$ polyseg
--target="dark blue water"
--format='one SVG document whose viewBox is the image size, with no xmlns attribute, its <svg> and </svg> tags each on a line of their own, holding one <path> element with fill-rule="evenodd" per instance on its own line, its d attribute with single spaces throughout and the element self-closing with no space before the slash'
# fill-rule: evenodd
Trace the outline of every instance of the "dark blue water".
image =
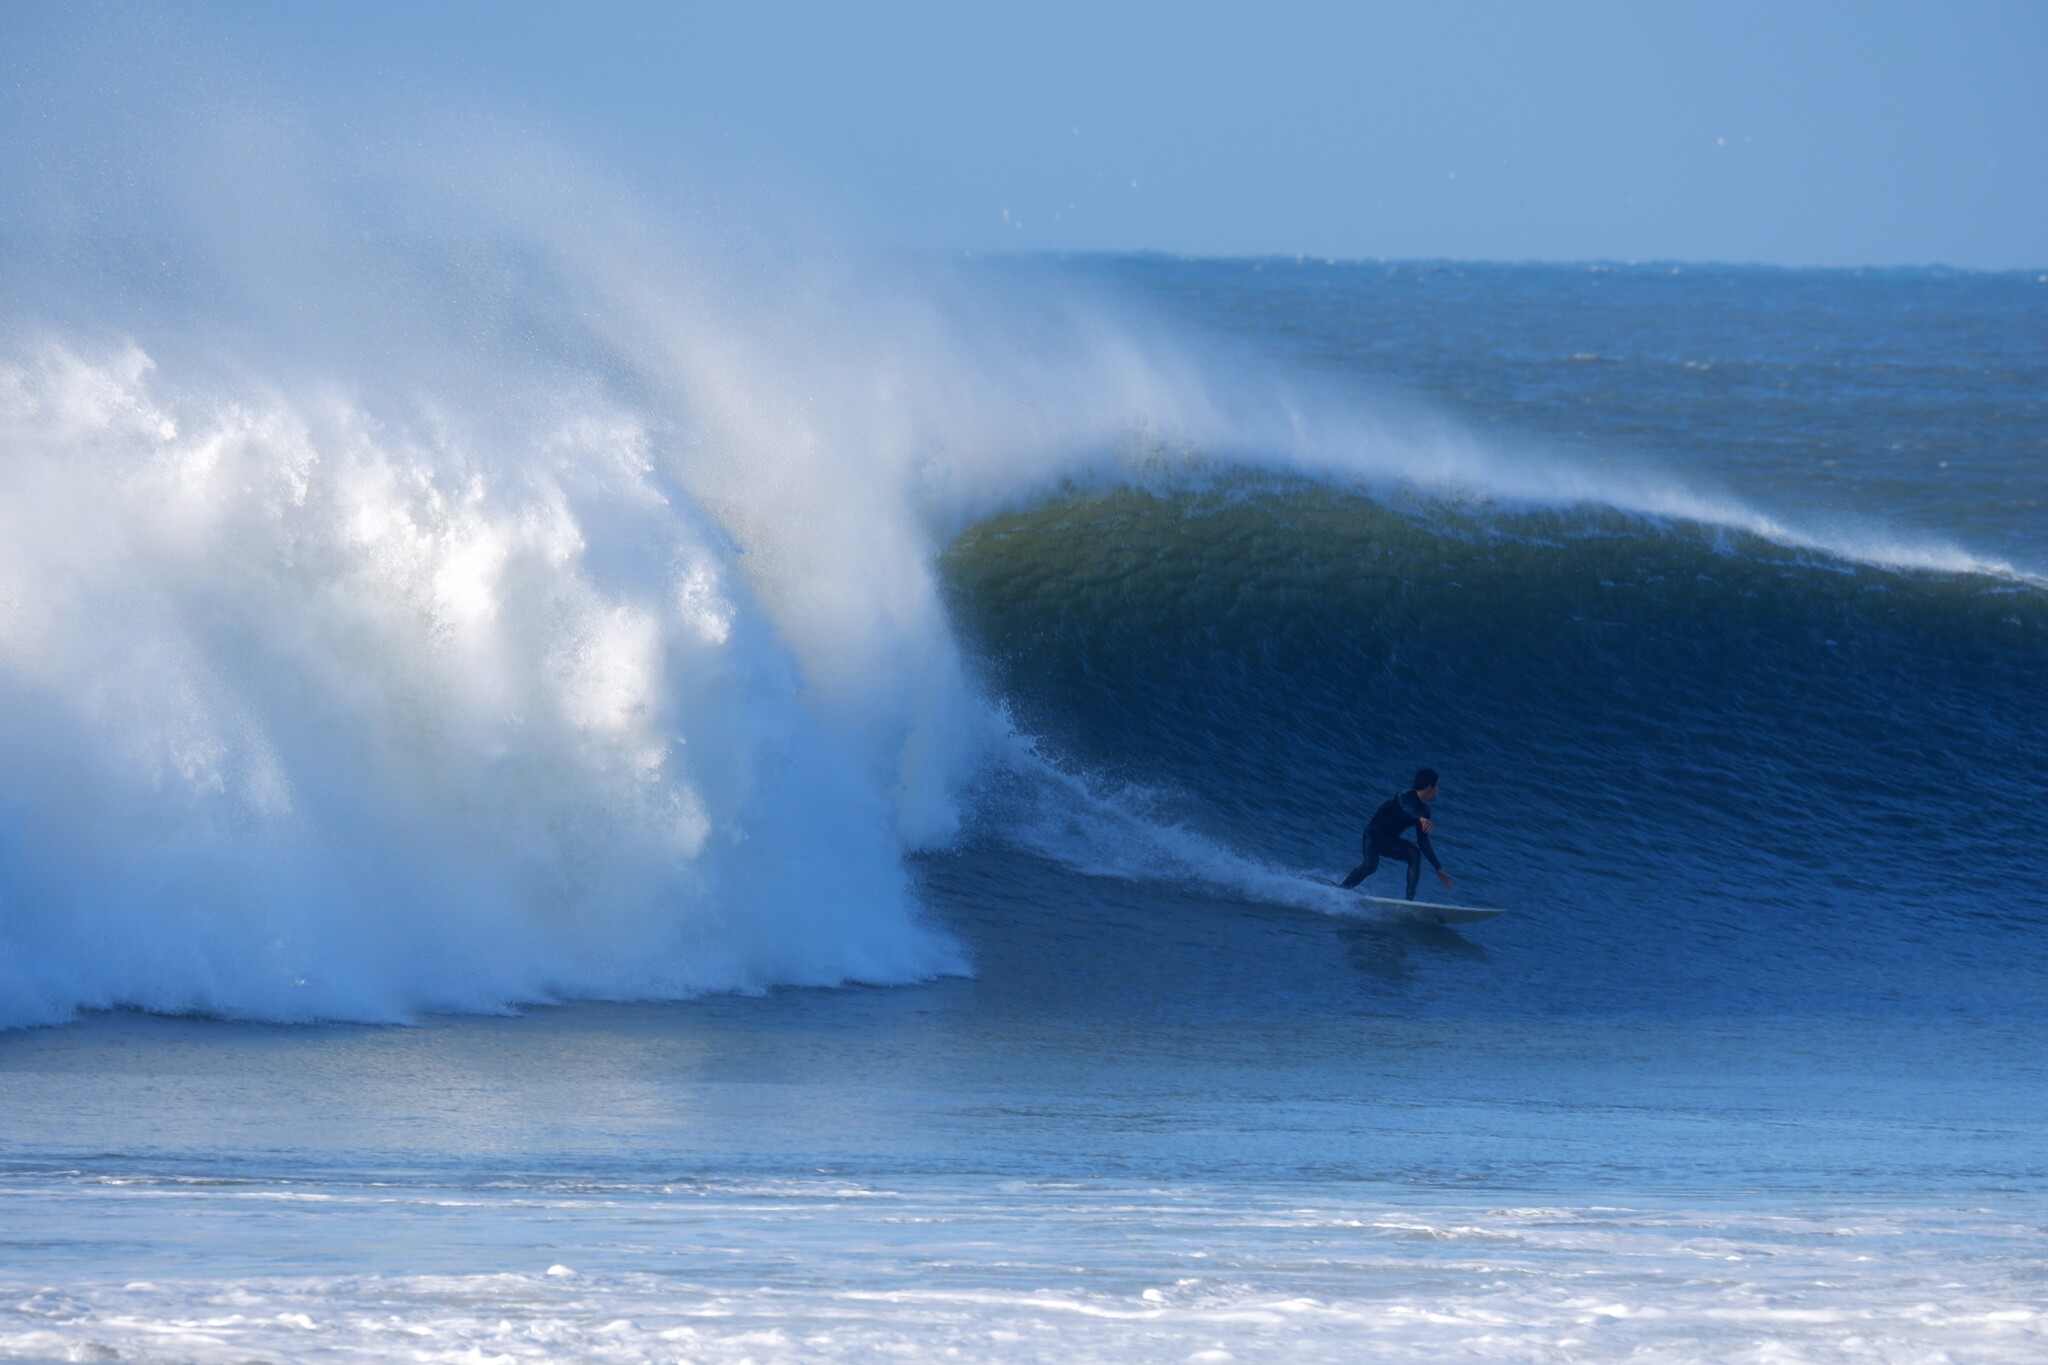
<svg viewBox="0 0 2048 1365">
<path fill-rule="evenodd" d="M 2048 869 L 2037 834 L 2048 784 L 2048 592 L 2012 573 L 1903 570 L 1865 561 L 1853 534 L 1832 551 L 1789 547 L 1743 530 L 1589 506 L 1531 509 L 1491 500 L 1366 495 L 1264 479 L 1182 496 L 1132 492 L 1064 500 L 974 527 L 945 556 L 954 609 L 1001 697 L 1061 761 L 1147 790 L 1154 812 L 1285 867 L 1341 873 L 1354 860 L 1356 826 L 1421 763 L 1447 774 L 1437 842 L 1463 879 L 1457 899 L 1519 910 L 1470 936 L 1484 956 L 1428 958 L 1380 984 L 1380 1007 L 1428 1015 L 1829 1013 L 2039 1018 L 2048 963 Z M 2030 278 L 1942 274 L 1173 262 L 1148 258 L 1094 267 L 1276 354 L 1371 384 L 1399 380 L 1529 444 L 1576 443 L 1617 462 L 1652 458 L 1695 485 L 1727 487 L 1774 511 L 1918 528 L 2038 565 L 2048 544 L 2039 498 L 2048 484 L 2048 291 Z"/>
</svg>

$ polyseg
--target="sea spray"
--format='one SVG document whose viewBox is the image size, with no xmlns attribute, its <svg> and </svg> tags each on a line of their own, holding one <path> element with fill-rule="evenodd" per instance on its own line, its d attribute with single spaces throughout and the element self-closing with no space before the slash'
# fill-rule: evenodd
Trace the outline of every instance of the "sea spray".
<svg viewBox="0 0 2048 1365">
<path fill-rule="evenodd" d="M 0 367 L 6 457 L 0 476 L 0 659 L 6 1023 L 28 1023 L 110 1004 L 276 1018 L 394 1018 L 425 1009 L 485 1009 L 570 995 L 660 996 L 788 982 L 895 981 L 962 968 L 943 934 L 921 923 L 900 862 L 887 781 L 810 709 L 800 669 L 727 568 L 718 537 L 658 487 L 633 424 L 593 421 L 537 433 L 523 450 L 481 450 L 404 433 L 333 397 L 179 393 L 132 347 L 92 358 L 49 344 Z"/>
</svg>

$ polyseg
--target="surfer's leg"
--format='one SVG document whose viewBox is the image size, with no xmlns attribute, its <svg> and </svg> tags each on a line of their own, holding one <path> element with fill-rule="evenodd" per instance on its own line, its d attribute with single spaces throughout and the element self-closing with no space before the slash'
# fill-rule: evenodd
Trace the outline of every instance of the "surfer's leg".
<svg viewBox="0 0 2048 1365">
<path fill-rule="evenodd" d="M 1380 854 L 1376 850 L 1367 852 L 1366 860 L 1356 867 L 1343 879 L 1341 886 L 1346 889 L 1354 887 L 1375 871 L 1379 861 Z"/>
<path fill-rule="evenodd" d="M 1401 840 L 1394 849 L 1389 850 L 1390 855 L 1402 857 L 1406 863 L 1406 900 L 1414 900 L 1418 886 L 1422 863 L 1421 855 L 1418 847 L 1409 841 Z"/>
<path fill-rule="evenodd" d="M 1350 872 L 1341 883 L 1342 887 L 1348 889 L 1356 886 L 1376 869 L 1380 858 L 1379 850 L 1373 847 L 1369 834 L 1363 840 L 1364 861 Z"/>
</svg>

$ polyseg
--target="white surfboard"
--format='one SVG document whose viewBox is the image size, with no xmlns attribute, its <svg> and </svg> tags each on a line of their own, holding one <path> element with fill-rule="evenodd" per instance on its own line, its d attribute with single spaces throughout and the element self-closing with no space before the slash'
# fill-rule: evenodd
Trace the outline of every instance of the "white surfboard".
<svg viewBox="0 0 2048 1365">
<path fill-rule="evenodd" d="M 1490 919 L 1506 912 L 1500 909 L 1459 906 L 1360 895 L 1359 900 L 1397 912 L 1400 918 L 1443 925 L 1472 923 Z"/>
</svg>

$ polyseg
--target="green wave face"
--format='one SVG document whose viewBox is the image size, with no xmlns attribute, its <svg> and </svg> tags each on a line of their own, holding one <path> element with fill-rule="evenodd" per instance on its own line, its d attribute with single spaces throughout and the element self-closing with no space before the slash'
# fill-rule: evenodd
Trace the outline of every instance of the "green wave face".
<svg viewBox="0 0 2048 1365">
<path fill-rule="evenodd" d="M 1165 817 L 1270 862 L 1340 873 L 1354 857 L 1358 823 L 1421 762 L 1445 773 L 1438 845 L 1479 903 L 1571 907 L 1558 940 L 1583 944 L 1667 917 L 1737 935 L 1792 917 L 1807 931 L 1865 935 L 1873 922 L 1927 931 L 2036 930 L 2048 921 L 2048 859 L 2032 832 L 2048 777 L 2041 679 L 2048 676 L 2048 594 L 2008 580 L 1856 566 L 1720 530 L 1588 510 L 1531 512 L 1423 503 L 1389 505 L 1316 487 L 1265 486 L 1172 497 L 1127 492 L 1070 499 L 976 525 L 944 557 L 953 607 L 997 694 L 1058 761 L 1146 788 Z M 2005 932 L 1968 942 L 1957 965 L 1994 971 L 2012 940 Z M 1884 950 L 1868 966 L 1877 977 L 1918 969 Z"/>
</svg>

